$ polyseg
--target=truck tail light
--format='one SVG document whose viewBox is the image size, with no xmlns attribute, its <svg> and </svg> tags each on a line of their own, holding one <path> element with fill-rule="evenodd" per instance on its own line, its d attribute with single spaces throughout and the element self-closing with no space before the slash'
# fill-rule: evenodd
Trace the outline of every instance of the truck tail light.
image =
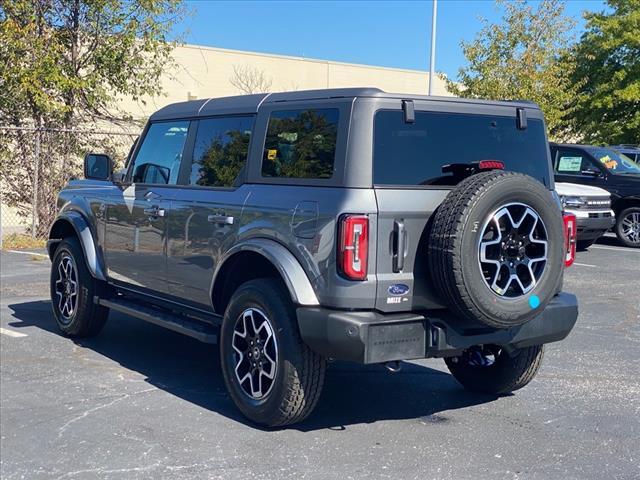
<svg viewBox="0 0 640 480">
<path fill-rule="evenodd" d="M 563 212 L 564 228 L 564 236 L 565 246 L 564 263 L 566 267 L 571 266 L 574 262 L 576 254 L 577 232 L 577 222 L 576 217 L 574 214 Z"/>
<path fill-rule="evenodd" d="M 368 217 L 363 215 L 343 215 L 340 220 L 340 231 L 338 257 L 338 266 L 341 273 L 345 278 L 352 280 L 363 280 L 367 278 L 368 256 Z"/>
</svg>

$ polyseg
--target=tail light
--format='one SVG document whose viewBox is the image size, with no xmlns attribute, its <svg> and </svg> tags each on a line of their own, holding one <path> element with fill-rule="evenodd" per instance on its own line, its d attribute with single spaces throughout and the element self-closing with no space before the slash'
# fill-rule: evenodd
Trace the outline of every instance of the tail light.
<svg viewBox="0 0 640 480">
<path fill-rule="evenodd" d="M 564 263 L 567 268 L 574 263 L 576 253 L 577 233 L 577 222 L 576 217 L 574 214 L 563 212 L 565 244 Z"/>
<path fill-rule="evenodd" d="M 361 215 L 343 215 L 340 221 L 340 233 L 338 257 L 338 264 L 341 274 L 346 278 L 352 280 L 363 280 L 367 277 L 368 257 L 368 217 Z"/>
</svg>

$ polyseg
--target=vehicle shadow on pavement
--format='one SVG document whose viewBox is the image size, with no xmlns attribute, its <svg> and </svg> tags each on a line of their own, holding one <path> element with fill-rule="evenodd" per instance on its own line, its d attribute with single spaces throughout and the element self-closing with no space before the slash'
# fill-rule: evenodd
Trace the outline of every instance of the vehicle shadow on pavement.
<svg viewBox="0 0 640 480">
<path fill-rule="evenodd" d="M 338 361 L 329 365 L 322 395 L 315 410 L 307 420 L 290 428 L 302 431 L 325 429 L 343 430 L 352 425 L 388 420 L 412 419 L 427 424 L 449 422 L 448 411 L 494 401 L 496 396 L 469 393 L 461 388 L 450 374 L 415 363 L 404 363 L 401 372 L 393 374 L 380 365 L 362 366 Z M 112 311 L 103 332 L 93 339 L 71 340 L 77 345 L 91 350 L 116 362 L 124 368 L 142 374 L 148 383 L 173 395 L 242 423 L 256 427 L 239 413 L 227 395 L 220 367 L 217 347 L 201 343 L 193 339 Z M 15 317 L 8 324 L 15 329 L 34 326 L 56 335 L 60 335 L 52 315 L 50 301 L 35 301 L 8 305 Z"/>
</svg>

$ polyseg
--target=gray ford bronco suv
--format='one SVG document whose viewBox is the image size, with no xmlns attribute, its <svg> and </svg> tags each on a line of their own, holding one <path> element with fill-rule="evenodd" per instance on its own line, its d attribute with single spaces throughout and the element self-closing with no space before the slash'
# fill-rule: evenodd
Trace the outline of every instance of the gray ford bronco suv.
<svg viewBox="0 0 640 480">
<path fill-rule="evenodd" d="M 321 393 L 327 360 L 336 359 L 368 364 L 383 363 L 395 370 L 401 360 L 441 357 L 459 383 L 471 390 L 502 394 L 524 387 L 539 370 L 544 344 L 565 338 L 578 319 L 576 296 L 561 292 L 564 267 L 574 260 L 576 218 L 562 213 L 554 183 L 543 115 L 536 105 L 526 102 L 502 102 L 389 94 L 369 87 L 250 95 L 171 104 L 152 115 L 129 156 L 125 173 L 116 174 L 107 155 L 87 154 L 84 180 L 73 180 L 59 195 L 59 214 L 50 231 L 48 250 L 52 263 L 50 290 L 54 314 L 60 330 L 72 338 L 97 335 L 113 309 L 219 346 L 222 371 L 230 397 L 247 418 L 270 427 L 300 422 L 312 411 Z"/>
</svg>

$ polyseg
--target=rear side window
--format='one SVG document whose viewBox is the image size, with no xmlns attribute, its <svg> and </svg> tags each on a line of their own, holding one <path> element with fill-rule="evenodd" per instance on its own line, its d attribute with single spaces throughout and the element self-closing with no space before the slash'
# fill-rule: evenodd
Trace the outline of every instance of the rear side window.
<svg viewBox="0 0 640 480">
<path fill-rule="evenodd" d="M 404 123 L 403 111 L 380 111 L 375 115 L 374 138 L 374 184 L 379 185 L 413 186 L 418 185 L 451 185 L 459 181 L 450 173 L 442 173 L 443 166 L 456 163 L 469 163 L 485 160 L 497 160 L 503 162 L 506 170 L 521 172 L 529 175 L 549 186 L 548 146 L 542 120 L 529 118 L 527 130 L 518 130 L 515 117 L 459 114 L 438 112 L 415 112 L 415 123 Z"/>
<path fill-rule="evenodd" d="M 231 187 L 237 184 L 240 174 L 246 163 L 253 121 L 253 116 L 232 117 L 205 119 L 199 121 L 194 147 L 193 160 L 190 177 L 190 185 L 220 187 Z"/>
<path fill-rule="evenodd" d="M 328 179 L 333 177 L 339 114 L 339 109 L 306 109 L 299 110 L 275 111 L 271 113 L 266 136 L 262 165 L 262 177 L 276 177 L 314 179 Z"/>
</svg>

